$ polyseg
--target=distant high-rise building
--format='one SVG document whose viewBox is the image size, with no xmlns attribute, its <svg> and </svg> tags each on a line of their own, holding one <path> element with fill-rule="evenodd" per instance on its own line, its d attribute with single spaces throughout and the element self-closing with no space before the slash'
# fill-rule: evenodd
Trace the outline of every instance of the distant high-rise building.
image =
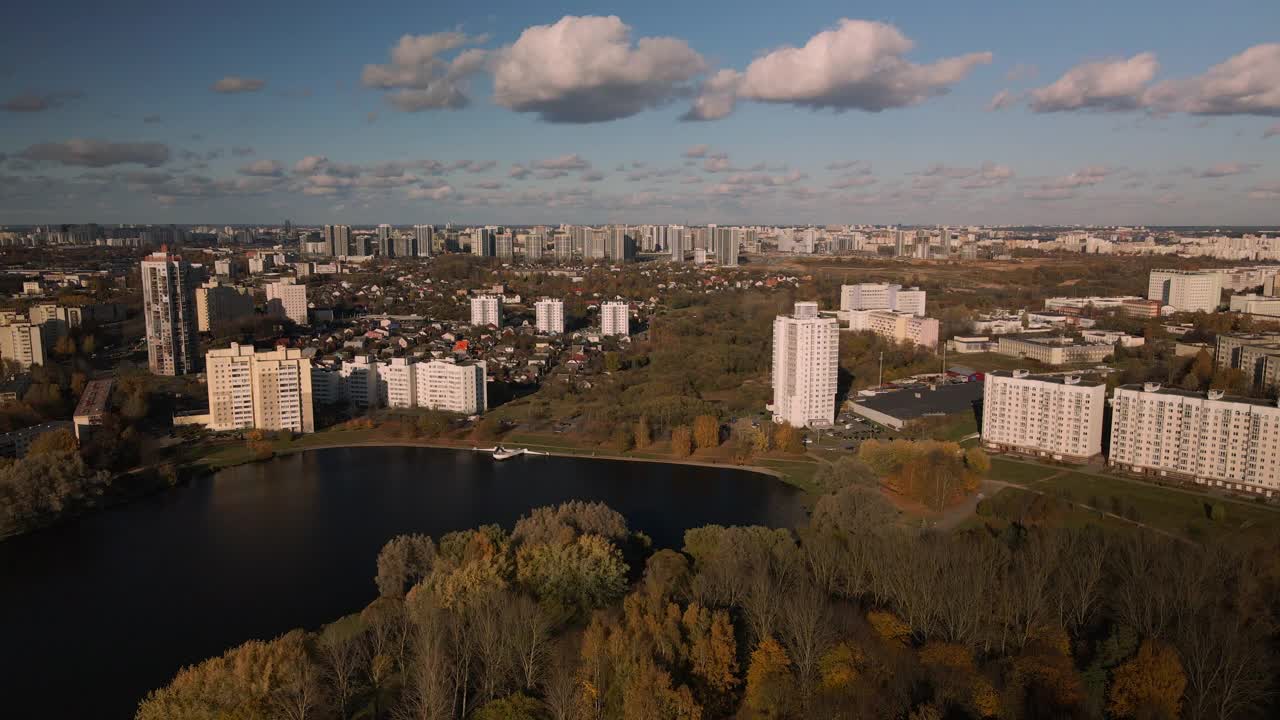
<svg viewBox="0 0 1280 720">
<path fill-rule="evenodd" d="M 255 353 L 254 348 L 233 343 L 229 349 L 211 350 L 206 354 L 207 382 L 211 429 L 221 431 L 251 428 L 274 431 L 286 430 L 301 433 L 313 432 L 315 428 L 311 382 L 311 361 L 302 350 L 286 348 Z"/>
<path fill-rule="evenodd" d="M 676 226 L 671 226 L 667 228 L 667 248 L 670 254 L 670 259 L 674 262 L 684 262 L 688 248 L 687 238 L 683 228 Z"/>
<path fill-rule="evenodd" d="M 554 235 L 553 243 L 555 259 L 559 262 L 568 262 L 572 260 L 574 256 L 574 245 L 572 236 L 562 234 Z"/>
<path fill-rule="evenodd" d="M 585 239 L 587 244 L 584 254 L 584 258 L 588 260 L 599 260 L 609 258 L 608 243 L 608 237 L 605 231 L 596 230 L 588 228 L 588 233 Z"/>
<path fill-rule="evenodd" d="M 213 280 L 201 285 L 195 292 L 195 302 L 197 322 L 197 328 L 200 332 L 219 333 L 231 329 L 236 323 L 253 315 L 254 311 L 254 301 L 252 295 L 240 288 Z"/>
<path fill-rule="evenodd" d="M 507 231 L 494 236 L 494 256 L 503 262 L 512 262 L 514 259 L 514 240 L 511 231 Z"/>
<path fill-rule="evenodd" d="M 502 299 L 493 295 L 481 295 L 471 298 L 471 325 L 481 327 L 491 325 L 495 327 L 502 327 Z"/>
<path fill-rule="evenodd" d="M 473 230 L 471 236 L 471 251 L 473 255 L 481 257 L 494 257 L 496 254 L 496 228 L 491 226 Z"/>
<path fill-rule="evenodd" d="M 535 312 L 536 328 L 540 333 L 549 334 L 564 334 L 564 303 L 562 299 L 544 298 L 535 302 Z"/>
<path fill-rule="evenodd" d="M 327 254 L 334 256 L 344 256 L 352 254 L 351 241 L 351 230 L 349 225 L 324 225 L 323 230 L 323 240 L 328 248 Z"/>
<path fill-rule="evenodd" d="M 601 334 L 605 336 L 626 336 L 630 334 L 630 312 L 629 301 L 618 299 L 603 302 L 600 309 L 601 317 Z"/>
<path fill-rule="evenodd" d="M 392 243 L 393 227 L 388 224 L 379 224 L 376 229 L 377 235 L 377 253 L 383 257 L 389 257 L 393 255 L 394 249 Z"/>
<path fill-rule="evenodd" d="M 1180 270 L 1157 270 L 1150 271 L 1149 280 L 1148 299 L 1155 300 L 1182 312 L 1193 312 L 1197 311 L 1214 312 L 1221 303 L 1222 279 L 1221 271 L 1215 270 L 1186 271 Z"/>
<path fill-rule="evenodd" d="M 635 256 L 635 241 L 627 232 L 626 226 L 620 225 L 613 225 L 608 228 L 606 240 L 605 254 L 608 259 L 618 262 L 633 260 Z"/>
<path fill-rule="evenodd" d="M 534 231 L 525 236 L 524 253 L 527 260 L 536 262 L 542 258 L 544 252 L 546 239 L 541 231 Z"/>
<path fill-rule="evenodd" d="M 434 227 L 430 225 L 419 224 L 415 225 L 414 229 L 416 240 L 416 254 L 420 257 L 430 257 L 434 252 Z"/>
<path fill-rule="evenodd" d="M 180 256 L 167 254 L 162 248 L 161 252 L 150 255 L 141 262 L 141 276 L 146 334 L 150 370 L 157 375 L 181 375 L 196 371 L 199 360 L 197 353 L 197 319 L 195 315 L 194 293 L 196 280 L 189 264 Z"/>
<path fill-rule="evenodd" d="M 734 229 L 716 226 L 713 230 L 713 251 L 716 256 L 716 261 L 719 265 L 731 267 L 737 266 L 739 261 L 739 239 Z"/>
<path fill-rule="evenodd" d="M 839 325 L 837 319 L 819 317 L 817 303 L 798 302 L 792 315 L 777 316 L 774 323 L 772 372 L 773 402 L 772 410 L 774 422 L 800 427 L 834 423 L 836 411 L 835 403 L 838 373 Z"/>
<path fill-rule="evenodd" d="M 266 309 L 270 316 L 288 319 L 298 325 L 308 325 L 308 306 L 306 286 L 295 282 L 292 278 L 286 278 L 276 282 L 265 285 L 267 301 Z"/>
</svg>

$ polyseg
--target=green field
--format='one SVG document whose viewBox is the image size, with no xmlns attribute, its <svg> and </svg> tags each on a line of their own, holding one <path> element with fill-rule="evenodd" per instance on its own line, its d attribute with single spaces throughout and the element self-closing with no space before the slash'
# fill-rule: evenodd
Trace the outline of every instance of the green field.
<svg viewBox="0 0 1280 720">
<path fill-rule="evenodd" d="M 1280 510 L 1252 502 L 1212 496 L 1189 490 L 1166 487 L 1132 479 L 997 457 L 993 459 L 990 477 L 1079 503 L 1098 506 L 1107 513 L 1119 508 L 1120 513 L 1150 527 L 1192 540 L 1219 538 L 1270 539 L 1280 532 Z M 1216 522 L 1209 518 L 1213 504 L 1222 504 L 1226 518 Z"/>
</svg>

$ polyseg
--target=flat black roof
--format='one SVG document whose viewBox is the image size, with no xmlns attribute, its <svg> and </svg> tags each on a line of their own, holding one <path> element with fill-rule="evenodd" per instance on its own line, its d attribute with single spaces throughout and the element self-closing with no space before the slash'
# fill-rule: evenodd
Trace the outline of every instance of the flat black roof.
<svg viewBox="0 0 1280 720">
<path fill-rule="evenodd" d="M 864 406 L 898 419 L 909 420 L 929 415 L 962 413 L 972 411 L 974 402 L 983 396 L 983 382 L 969 382 L 935 386 L 923 385 L 914 385 L 868 397 L 855 397 L 855 404 Z"/>
</svg>

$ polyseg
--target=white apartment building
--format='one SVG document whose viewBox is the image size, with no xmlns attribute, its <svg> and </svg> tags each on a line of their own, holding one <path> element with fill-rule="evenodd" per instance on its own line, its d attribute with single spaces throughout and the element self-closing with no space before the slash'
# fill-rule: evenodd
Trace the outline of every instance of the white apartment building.
<svg viewBox="0 0 1280 720">
<path fill-rule="evenodd" d="M 601 334 L 605 336 L 626 336 L 630 334 L 629 324 L 630 316 L 629 302 L 620 299 L 603 302 L 600 309 L 601 319 Z"/>
<path fill-rule="evenodd" d="M 417 406 L 417 398 L 415 376 L 415 364 L 406 358 L 398 357 L 382 363 L 377 363 L 378 391 L 380 402 L 383 406 L 391 408 L 412 408 Z"/>
<path fill-rule="evenodd" d="M 256 353 L 253 347 L 233 343 L 229 348 L 209 351 L 205 356 L 210 413 L 209 428 L 218 431 L 241 429 L 282 430 L 304 433 L 314 432 L 314 422 L 310 356 L 301 350 L 286 348 Z"/>
<path fill-rule="evenodd" d="M 418 257 L 428 257 L 432 255 L 434 250 L 433 246 L 434 242 L 434 226 L 430 225 L 419 224 L 414 226 L 414 230 L 416 243 L 416 253 Z"/>
<path fill-rule="evenodd" d="M 376 407 L 380 400 L 379 381 L 377 369 L 378 364 L 368 356 L 356 356 L 352 360 L 343 362 L 338 372 L 341 385 L 341 398 L 352 406 L 365 408 Z"/>
<path fill-rule="evenodd" d="M 536 327 L 539 333 L 548 334 L 564 334 L 564 303 L 562 299 L 544 298 L 535 302 L 535 317 Z"/>
<path fill-rule="evenodd" d="M 457 363 L 441 360 L 416 364 L 415 380 L 418 388 L 417 406 L 468 415 L 480 414 L 487 410 L 487 364 L 483 361 L 472 361 Z"/>
<path fill-rule="evenodd" d="M 48 365 L 49 346 L 53 338 L 44 325 L 20 322 L 0 326 L 0 359 L 16 361 L 24 371 L 35 365 Z"/>
<path fill-rule="evenodd" d="M 152 373 L 160 375 L 180 375 L 195 371 L 197 362 L 197 322 L 194 303 L 195 280 L 189 264 L 179 256 L 162 251 L 149 256 L 141 262 L 141 274 L 149 367 Z"/>
<path fill-rule="evenodd" d="M 308 325 L 308 309 L 307 290 L 305 285 L 298 284 L 291 278 L 286 278 L 276 282 L 265 285 L 267 301 L 267 313 L 275 317 L 288 319 L 298 325 Z"/>
<path fill-rule="evenodd" d="M 861 283 L 863 284 L 841 285 L 841 311 L 866 310 L 887 310 L 907 313 L 923 317 L 926 313 L 926 291 L 916 288 L 903 289 L 901 285 L 893 284 Z"/>
<path fill-rule="evenodd" d="M 907 342 L 934 349 L 938 345 L 940 324 L 936 319 L 916 316 L 910 313 L 887 310 L 854 310 L 840 313 L 849 318 L 849 329 L 857 331 L 869 331 L 898 342 Z"/>
<path fill-rule="evenodd" d="M 983 408 L 982 439 L 987 449 L 1051 457 L 1055 460 L 1083 463 L 1100 454 L 1106 390 L 1104 383 L 1081 381 L 1077 376 L 1031 376 L 1024 369 L 1011 372 L 997 371 L 985 375 Z"/>
<path fill-rule="evenodd" d="M 819 318 L 816 303 L 796 302 L 794 315 L 777 317 L 774 323 L 772 372 L 773 402 L 770 408 L 775 423 L 786 422 L 796 427 L 835 422 L 838 367 L 839 323 L 835 318 Z"/>
<path fill-rule="evenodd" d="M 1193 312 L 1197 311 L 1214 312 L 1221 303 L 1222 277 L 1221 272 L 1216 270 L 1193 271 L 1173 270 L 1152 270 L 1149 277 L 1148 299 L 1155 300 L 1184 312 Z"/>
<path fill-rule="evenodd" d="M 1158 383 L 1117 387 L 1113 395 L 1112 431 L 1109 463 L 1125 471 L 1191 481 L 1195 483 L 1271 496 L 1280 491 L 1280 407 L 1267 400 L 1225 397 L 1220 390 L 1203 393 L 1161 387 Z"/>
<path fill-rule="evenodd" d="M 471 298 L 471 325 L 481 327 L 491 325 L 500 328 L 502 323 L 502 305 L 501 298 L 491 295 L 479 295 Z"/>
</svg>

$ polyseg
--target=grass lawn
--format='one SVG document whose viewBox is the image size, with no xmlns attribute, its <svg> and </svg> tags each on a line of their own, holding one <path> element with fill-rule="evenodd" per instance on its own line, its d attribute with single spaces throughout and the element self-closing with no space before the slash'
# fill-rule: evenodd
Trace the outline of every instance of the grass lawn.
<svg viewBox="0 0 1280 720">
<path fill-rule="evenodd" d="M 957 354 L 953 356 L 948 355 L 948 365 L 959 365 L 971 368 L 979 372 L 988 372 L 998 370 L 1005 370 L 1026 369 L 1035 372 L 1060 372 L 1073 369 L 1083 369 L 1095 366 L 1099 363 L 1053 366 L 1046 366 L 1036 361 L 993 353 L 974 353 L 970 354 Z"/>
<path fill-rule="evenodd" d="M 1196 541 L 1213 538 L 1268 539 L 1280 531 L 1280 510 L 1250 502 L 1212 496 L 1189 490 L 1167 487 L 1121 477 L 998 457 L 993 457 L 990 477 L 1067 498 L 1077 503 L 1096 504 L 1102 509 L 1128 515 L 1131 507 L 1137 521 L 1155 528 Z M 1209 507 L 1216 503 L 1222 504 L 1226 512 L 1224 521 L 1214 523 L 1209 516 Z"/>
</svg>

